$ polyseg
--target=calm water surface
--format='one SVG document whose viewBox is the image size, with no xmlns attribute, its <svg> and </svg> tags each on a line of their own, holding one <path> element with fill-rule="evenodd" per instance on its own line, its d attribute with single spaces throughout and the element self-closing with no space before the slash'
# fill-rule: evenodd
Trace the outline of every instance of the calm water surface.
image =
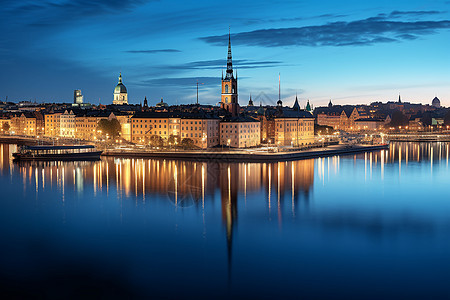
<svg viewBox="0 0 450 300">
<path fill-rule="evenodd" d="M 450 196 L 449 143 L 394 143 L 389 150 L 362 154 L 291 162 L 269 163 L 213 163 L 161 160 L 105 158 L 98 162 L 40 163 L 13 163 L 11 157 L 17 146 L 0 144 L 0 265 L 1 293 L 27 297 L 38 296 L 50 298 L 96 296 L 108 298 L 129 296 L 139 298 L 189 298 L 206 299 L 236 297 L 245 298 L 423 298 L 450 298 Z"/>
</svg>

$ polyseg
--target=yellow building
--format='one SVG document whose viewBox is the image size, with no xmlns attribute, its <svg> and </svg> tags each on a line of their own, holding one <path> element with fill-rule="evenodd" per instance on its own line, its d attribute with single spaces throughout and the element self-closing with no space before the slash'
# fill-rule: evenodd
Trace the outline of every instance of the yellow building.
<svg viewBox="0 0 450 300">
<path fill-rule="evenodd" d="M 81 115 L 83 116 L 76 116 L 75 119 L 75 138 L 85 140 L 95 140 L 97 133 L 97 126 L 99 119 L 99 118 L 91 116 Z"/>
<path fill-rule="evenodd" d="M 219 123 L 220 119 L 208 116 L 205 114 L 187 114 L 181 117 L 181 128 L 180 133 L 181 139 L 188 138 L 192 139 L 195 146 L 204 149 L 212 147 L 219 145 Z"/>
<path fill-rule="evenodd" d="M 75 115 L 72 110 L 68 111 L 67 110 L 62 114 L 60 116 L 60 131 L 59 135 L 60 137 L 69 138 L 75 138 Z"/>
<path fill-rule="evenodd" d="M 130 121 L 131 115 L 125 114 L 121 115 L 117 115 L 112 112 L 100 111 L 91 111 L 81 115 L 77 115 L 75 118 L 75 137 L 79 139 L 88 140 L 92 141 L 98 138 L 99 134 L 97 131 L 98 122 L 103 119 L 109 119 L 107 120 L 117 119 L 121 126 L 121 137 L 130 142 L 131 137 L 130 130 Z"/>
<path fill-rule="evenodd" d="M 314 143 L 314 117 L 309 112 L 302 110 L 297 110 L 279 107 L 274 117 L 275 127 L 275 144 L 283 146 L 299 146 L 308 145 Z"/>
<path fill-rule="evenodd" d="M 15 115 L 11 117 L 11 124 L 10 133 L 15 135 L 32 136 L 36 136 L 36 117 L 29 113 L 23 113 L 19 115 Z"/>
<path fill-rule="evenodd" d="M 149 144 L 151 136 L 155 135 L 160 136 L 163 140 L 167 140 L 169 137 L 169 135 L 179 135 L 174 133 L 179 132 L 179 120 L 176 118 L 171 118 L 170 114 L 166 112 L 137 112 L 131 119 L 131 142 L 141 144 Z"/>
<path fill-rule="evenodd" d="M 59 113 L 52 112 L 51 113 L 45 114 L 44 117 L 44 123 L 45 131 L 44 135 L 48 137 L 58 137 L 60 133 L 60 117 L 62 113 L 58 112 Z"/>
<path fill-rule="evenodd" d="M 132 115 L 128 114 L 124 114 L 113 113 L 112 112 L 108 119 L 115 118 L 119 121 L 119 122 L 121 126 L 121 137 L 125 140 L 130 142 L 131 140 L 131 119 Z"/>
<path fill-rule="evenodd" d="M 252 118 L 241 116 L 236 117 L 226 118 L 220 123 L 220 144 L 224 146 L 232 147 L 237 148 L 241 148 L 254 147 L 260 145 L 260 121 Z"/>
<path fill-rule="evenodd" d="M 384 124 L 384 120 L 371 118 L 367 118 L 365 119 L 361 119 L 355 120 L 354 130 L 357 131 L 378 131 L 384 128 L 385 122 Z"/>
<path fill-rule="evenodd" d="M 172 135 L 174 144 L 179 144 L 184 138 L 188 138 L 192 140 L 195 146 L 205 149 L 219 144 L 219 119 L 211 116 L 205 113 L 179 113 L 157 112 L 140 112 L 131 118 L 131 142 L 141 144 L 149 144 L 152 136 L 157 136 L 161 137 L 163 141 L 168 143 Z"/>
</svg>

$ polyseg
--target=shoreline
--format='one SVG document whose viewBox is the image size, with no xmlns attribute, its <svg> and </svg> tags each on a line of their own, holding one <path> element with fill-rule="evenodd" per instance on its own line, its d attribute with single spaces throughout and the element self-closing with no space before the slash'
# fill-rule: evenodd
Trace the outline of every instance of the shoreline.
<svg viewBox="0 0 450 300">
<path fill-rule="evenodd" d="M 382 145 L 332 145 L 322 148 L 315 148 L 307 150 L 278 152 L 266 152 L 253 149 L 246 150 L 218 151 L 192 150 L 180 150 L 176 151 L 172 150 L 162 151 L 122 150 L 108 149 L 104 150 L 101 156 L 106 157 L 137 158 L 146 158 L 182 160 L 211 161 L 229 161 L 238 162 L 242 161 L 249 162 L 268 162 L 287 161 L 309 159 L 321 157 L 327 157 L 337 155 L 348 155 L 389 149 L 389 144 Z M 0 143 L 5 143 L 23 145 L 36 145 L 39 143 L 51 145 L 49 141 L 35 138 L 11 136 L 1 136 Z"/>
<path fill-rule="evenodd" d="M 206 161 L 222 161 L 245 162 L 271 162 L 284 161 L 301 160 L 322 157 L 327 157 L 337 155 L 349 155 L 374 151 L 385 150 L 390 147 L 387 143 L 382 145 L 373 145 L 365 146 L 361 145 L 349 146 L 344 145 L 330 146 L 326 148 L 322 148 L 299 151 L 271 153 L 263 152 L 250 153 L 243 151 L 167 151 L 131 151 L 107 150 L 102 153 L 102 156 L 109 157 L 134 158 L 149 158 L 162 159 Z"/>
</svg>

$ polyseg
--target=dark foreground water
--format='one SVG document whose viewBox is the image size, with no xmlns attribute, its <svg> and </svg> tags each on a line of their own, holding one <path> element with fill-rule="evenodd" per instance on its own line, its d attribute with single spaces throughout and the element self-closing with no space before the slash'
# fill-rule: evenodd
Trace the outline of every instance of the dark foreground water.
<svg viewBox="0 0 450 300">
<path fill-rule="evenodd" d="M 79 298 L 190 298 L 201 299 L 232 298 L 314 298 L 433 299 L 450 297 L 450 195 L 449 143 L 396 143 L 389 150 L 357 155 L 278 163 L 213 163 L 136 159 L 107 159 L 97 162 L 53 163 L 13 163 L 10 157 L 16 146 L 0 144 L 0 293 L 20 297 Z"/>
</svg>

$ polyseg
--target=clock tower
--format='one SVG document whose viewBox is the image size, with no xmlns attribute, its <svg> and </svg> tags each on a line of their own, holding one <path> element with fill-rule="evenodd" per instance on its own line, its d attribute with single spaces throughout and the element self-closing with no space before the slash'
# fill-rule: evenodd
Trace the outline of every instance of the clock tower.
<svg viewBox="0 0 450 300">
<path fill-rule="evenodd" d="M 233 71 L 232 65 L 231 42 L 230 32 L 229 35 L 228 51 L 227 60 L 227 67 L 225 79 L 222 73 L 222 86 L 221 103 L 221 107 L 231 113 L 233 116 L 237 116 L 239 108 L 238 100 L 237 85 L 237 72 L 235 77 Z"/>
</svg>

